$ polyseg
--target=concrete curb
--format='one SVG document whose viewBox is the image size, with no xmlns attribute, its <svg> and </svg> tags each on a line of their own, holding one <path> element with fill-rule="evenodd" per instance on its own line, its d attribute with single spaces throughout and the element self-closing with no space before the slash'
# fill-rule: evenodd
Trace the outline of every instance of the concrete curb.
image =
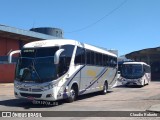
<svg viewBox="0 0 160 120">
<path fill-rule="evenodd" d="M 9 86 L 15 84 L 13 83 L 0 83 L 0 86 Z"/>
</svg>

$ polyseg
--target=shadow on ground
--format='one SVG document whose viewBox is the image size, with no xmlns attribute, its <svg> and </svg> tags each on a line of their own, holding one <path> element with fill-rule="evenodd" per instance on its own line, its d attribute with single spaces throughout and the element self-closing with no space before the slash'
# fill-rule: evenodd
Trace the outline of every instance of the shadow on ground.
<svg viewBox="0 0 160 120">
<path fill-rule="evenodd" d="M 79 96 L 78 95 L 77 101 L 80 100 L 86 99 L 97 96 L 102 95 L 102 93 L 100 92 L 94 92 L 96 93 L 91 93 Z M 109 94 L 113 92 L 114 91 L 107 91 L 107 94 Z"/>
<path fill-rule="evenodd" d="M 118 85 L 120 86 L 116 86 L 116 88 L 142 88 L 146 86 L 145 84 L 145 86 L 135 85 Z"/>
<path fill-rule="evenodd" d="M 0 102 L 0 106 L 16 107 L 20 107 L 25 109 L 36 108 L 46 108 L 59 106 L 67 103 L 66 100 L 61 100 L 52 102 L 48 101 L 40 101 L 36 100 L 20 99 L 10 99 L 6 100 L 1 100 Z M 84 95 L 78 96 L 77 101 L 81 100 L 86 99 L 97 96 L 102 95 L 100 92 L 95 92 L 97 93 L 92 93 Z M 113 91 L 108 91 L 107 95 L 108 94 L 112 92 Z"/>
<path fill-rule="evenodd" d="M 15 107 L 20 107 L 25 109 L 36 108 L 45 108 L 54 107 L 58 105 L 61 105 L 65 102 L 61 101 L 56 101 L 52 102 L 48 101 L 41 101 L 33 100 L 33 101 L 25 99 L 11 99 L 7 100 L 4 100 L 0 101 L 0 105 L 2 106 Z"/>
</svg>

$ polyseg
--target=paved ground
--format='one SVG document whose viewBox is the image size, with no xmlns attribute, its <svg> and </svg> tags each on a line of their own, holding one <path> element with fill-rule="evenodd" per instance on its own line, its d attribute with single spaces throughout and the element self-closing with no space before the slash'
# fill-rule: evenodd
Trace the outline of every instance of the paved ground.
<svg viewBox="0 0 160 120">
<path fill-rule="evenodd" d="M 3 111 L 16 111 L 14 110 L 21 111 L 72 111 L 143 111 L 150 110 L 154 108 L 155 108 L 160 111 L 160 107 L 156 107 L 160 104 L 160 82 L 151 82 L 150 85 L 145 86 L 141 88 L 137 87 L 125 87 L 121 85 L 115 88 L 107 94 L 106 95 L 102 95 L 98 93 L 81 96 L 78 100 L 72 103 L 66 103 L 65 101 L 61 101 L 52 103 L 50 103 L 55 105 L 48 105 L 48 103 L 40 102 L 33 102 L 28 100 L 24 100 L 16 99 L 13 94 L 13 84 L 0 84 L 0 110 Z M 130 120 L 137 119 L 143 120 L 149 119 L 147 120 L 154 119 L 160 119 L 160 118 L 155 117 L 151 118 L 140 117 L 128 118 L 124 117 L 126 118 L 120 118 L 123 120 Z M 73 118 L 75 117 L 64 118 L 66 119 L 80 119 L 87 120 L 92 118 L 86 117 L 80 117 Z M 115 119 L 113 120 L 121 119 L 119 118 L 111 117 L 110 120 Z M 91 119 L 96 120 L 98 119 L 94 117 Z M 62 119 L 64 119 L 58 117 L 57 120 Z M 101 119 L 107 119 L 102 117 L 101 117 Z M 46 105 L 41 105 L 44 104 Z"/>
</svg>

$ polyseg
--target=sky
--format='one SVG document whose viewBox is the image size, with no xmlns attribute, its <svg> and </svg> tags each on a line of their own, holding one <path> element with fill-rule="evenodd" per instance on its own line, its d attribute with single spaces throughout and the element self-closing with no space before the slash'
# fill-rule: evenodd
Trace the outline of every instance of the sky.
<svg viewBox="0 0 160 120">
<path fill-rule="evenodd" d="M 53 27 L 62 29 L 64 32 L 64 38 L 68 39 L 72 39 L 89 44 L 109 49 L 119 50 L 118 51 L 119 56 L 135 51 L 147 48 L 158 47 L 160 46 L 160 0 L 0 0 L 1 7 L 0 8 L 0 24 L 15 27 L 21 29 L 28 30 L 32 28 L 41 27 Z"/>
</svg>

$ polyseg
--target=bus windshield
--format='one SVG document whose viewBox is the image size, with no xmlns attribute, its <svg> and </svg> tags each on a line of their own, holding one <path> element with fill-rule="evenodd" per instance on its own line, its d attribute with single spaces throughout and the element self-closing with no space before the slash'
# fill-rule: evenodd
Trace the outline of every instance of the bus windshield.
<svg viewBox="0 0 160 120">
<path fill-rule="evenodd" d="M 74 48 L 74 46 L 72 45 L 64 45 L 62 46 L 45 47 L 37 48 L 25 48 L 21 50 L 21 55 L 19 59 L 18 63 L 16 67 L 16 80 L 22 81 L 25 82 L 48 82 L 54 80 L 63 75 L 69 70 L 70 63 L 72 56 Z M 54 56 L 57 50 L 59 50 L 60 49 L 64 49 L 64 52 L 61 53 L 59 60 L 59 64 L 54 65 Z"/>
<path fill-rule="evenodd" d="M 54 56 L 55 52 L 60 48 L 58 47 L 53 47 L 51 48 L 40 48 L 22 49 L 21 53 L 21 57 L 19 59 L 16 69 L 16 79 L 25 82 L 45 82 L 55 80 L 57 78 L 57 74 L 56 65 L 54 63 Z"/>
<path fill-rule="evenodd" d="M 143 66 L 139 64 L 124 64 L 122 67 L 122 72 L 121 73 L 122 77 L 129 79 L 136 79 L 142 77 L 144 73 L 143 70 Z"/>
</svg>

